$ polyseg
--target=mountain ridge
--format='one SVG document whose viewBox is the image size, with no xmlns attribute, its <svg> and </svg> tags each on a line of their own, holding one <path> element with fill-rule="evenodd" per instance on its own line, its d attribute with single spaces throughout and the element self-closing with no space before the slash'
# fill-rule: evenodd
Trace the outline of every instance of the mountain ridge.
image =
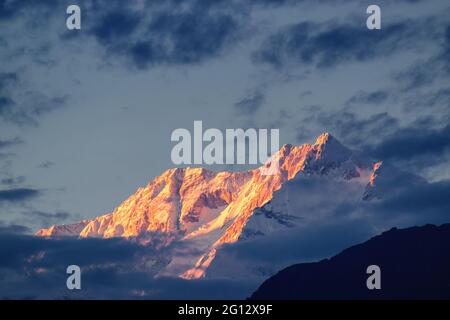
<svg viewBox="0 0 450 320">
<path fill-rule="evenodd" d="M 175 168 L 169 169 L 153 179 L 147 186 L 138 188 L 136 192 L 120 204 L 113 212 L 91 219 L 68 225 L 55 226 L 37 231 L 35 236 L 48 237 L 75 236 L 108 238 L 115 237 L 142 237 L 155 232 L 166 234 L 169 242 L 174 241 L 196 242 L 196 249 L 204 252 L 187 263 L 187 270 L 177 274 L 185 279 L 196 279 L 205 276 L 206 271 L 215 257 L 218 249 L 225 244 L 231 244 L 243 239 L 247 224 L 257 210 L 270 202 L 274 193 L 281 189 L 284 183 L 292 180 L 297 176 L 316 175 L 330 179 L 353 181 L 357 186 L 361 185 L 361 199 L 368 200 L 379 197 L 376 171 L 384 164 L 373 161 L 360 155 L 344 146 L 329 133 L 322 133 L 313 144 L 305 144 L 298 146 L 284 145 L 260 168 L 239 172 L 216 172 L 201 168 Z M 279 161 L 279 170 L 275 174 L 269 175 L 264 174 L 264 170 L 271 166 L 273 161 Z M 172 265 L 176 261 L 181 259 L 173 258 Z"/>
</svg>

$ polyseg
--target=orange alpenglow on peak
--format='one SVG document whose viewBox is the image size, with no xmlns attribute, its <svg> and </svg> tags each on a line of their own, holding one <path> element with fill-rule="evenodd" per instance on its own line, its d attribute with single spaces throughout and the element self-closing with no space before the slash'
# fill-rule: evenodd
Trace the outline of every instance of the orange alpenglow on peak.
<svg viewBox="0 0 450 320">
<path fill-rule="evenodd" d="M 256 209 L 264 206 L 271 200 L 274 192 L 280 189 L 284 183 L 299 174 L 325 174 L 330 170 L 350 161 L 352 152 L 343 146 L 327 132 L 318 137 L 314 145 L 308 144 L 297 146 L 286 144 L 278 151 L 275 158 L 271 157 L 268 161 L 279 160 L 279 170 L 275 175 L 261 175 L 261 168 L 240 172 L 216 172 L 201 168 L 178 168 L 170 169 L 154 179 L 146 186 L 139 189 L 121 204 L 111 213 L 70 225 L 53 226 L 36 232 L 36 236 L 51 237 L 71 236 L 108 238 L 115 237 L 148 237 L 156 232 L 170 235 L 170 239 L 175 239 L 180 241 L 201 240 L 204 254 L 192 263 L 192 268 L 181 274 L 185 278 L 191 279 L 204 276 L 205 271 L 214 258 L 218 248 L 225 243 L 233 243 L 239 240 L 246 225 Z M 351 177 L 357 177 L 362 169 L 356 168 L 356 164 L 350 163 Z M 367 183 L 369 182 L 370 172 L 367 176 Z M 372 169 L 372 163 L 366 167 Z"/>
<path fill-rule="evenodd" d="M 330 140 L 334 138 L 333 137 L 330 133 L 326 132 L 318 136 L 315 143 L 317 145 L 322 145 L 326 143 Z"/>
</svg>

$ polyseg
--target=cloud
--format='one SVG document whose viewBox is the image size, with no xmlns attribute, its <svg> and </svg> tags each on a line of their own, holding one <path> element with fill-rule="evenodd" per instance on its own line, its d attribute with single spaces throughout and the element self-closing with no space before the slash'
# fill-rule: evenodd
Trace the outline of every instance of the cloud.
<svg viewBox="0 0 450 320">
<path fill-rule="evenodd" d="M 18 137 L 7 139 L 0 139 L 0 158 L 1 162 L 0 169 L 0 185 L 4 185 L 10 188 L 21 184 L 25 181 L 25 177 L 23 176 L 14 177 L 10 172 L 10 168 L 11 164 L 10 157 L 15 156 L 15 154 L 10 152 L 4 153 L 2 151 L 13 147 L 22 144 L 23 140 Z M 0 196 L 0 203 L 2 201 Z"/>
<path fill-rule="evenodd" d="M 117 4 L 107 5 L 110 9 L 103 9 L 104 14 L 97 18 L 92 28 L 86 28 L 90 33 L 105 50 L 107 55 L 123 58 L 139 69 L 145 69 L 157 65 L 188 65 L 201 63 L 218 56 L 229 45 L 237 41 L 242 12 L 236 10 L 231 3 L 227 5 L 224 1 L 169 1 L 148 3 L 145 7 L 138 10 L 132 5 Z"/>
<path fill-rule="evenodd" d="M 398 130 L 400 126 L 399 120 L 391 115 L 387 112 L 378 113 L 368 116 L 359 115 L 356 113 L 346 109 L 333 112 L 323 110 L 323 108 L 316 106 L 314 109 L 308 112 L 309 115 L 300 121 L 301 125 L 297 129 L 298 134 L 297 139 L 302 140 L 309 139 L 323 131 L 331 132 L 340 140 L 349 147 L 355 149 L 361 149 L 380 141 L 388 134 L 392 134 Z"/>
<path fill-rule="evenodd" d="M 445 108 L 449 106 L 448 97 L 445 90 L 439 90 L 435 93 L 422 94 L 422 102 L 411 98 L 405 107 L 416 111 L 418 107 L 428 100 L 427 106 L 433 110 L 435 114 L 431 117 L 417 117 L 413 122 L 402 124 L 400 118 L 395 117 L 388 112 L 377 113 L 367 116 L 351 111 L 348 107 L 334 112 L 326 111 L 319 107 L 309 111 L 306 117 L 297 122 L 297 139 L 305 142 L 323 131 L 331 132 L 349 148 L 362 151 L 373 159 L 393 162 L 396 166 L 401 167 L 405 170 L 423 174 L 431 167 L 448 162 L 450 158 L 450 130 L 448 124 L 448 118 L 445 114 Z"/>
<path fill-rule="evenodd" d="M 380 135 L 379 139 L 371 141 L 361 144 L 360 148 L 368 155 L 375 159 L 386 161 L 394 164 L 398 167 L 405 171 L 413 172 L 419 175 L 423 175 L 433 180 L 440 180 L 448 177 L 448 172 L 445 171 L 445 164 L 450 162 L 449 126 L 437 127 L 433 120 L 420 119 L 405 127 L 400 127 L 391 131 L 391 133 L 386 132 Z M 439 169 L 440 165 L 444 167 Z"/>
<path fill-rule="evenodd" d="M 450 125 L 445 127 L 436 129 L 422 126 L 414 126 L 406 128 L 402 128 L 396 131 L 392 134 L 385 137 L 383 141 L 373 146 L 369 146 L 367 149 L 370 153 L 380 159 L 390 160 L 394 161 L 399 160 L 406 160 L 410 161 L 418 157 L 420 161 L 433 162 L 440 159 L 439 157 L 447 154 L 450 150 Z"/>
<path fill-rule="evenodd" d="M 19 176 L 17 177 L 13 177 L 5 178 L 0 180 L 0 183 L 4 185 L 19 185 L 25 182 L 25 180 L 26 180 L 24 176 Z"/>
<path fill-rule="evenodd" d="M 428 111 L 432 115 L 429 117 L 434 117 L 436 122 L 443 122 L 448 123 L 450 119 L 450 115 L 447 110 L 450 108 L 450 89 L 446 88 L 433 89 L 429 90 L 421 90 L 413 91 L 412 95 L 411 95 L 405 99 L 404 108 L 406 112 L 421 112 L 424 110 Z"/>
<path fill-rule="evenodd" d="M 9 95 L 9 91 L 8 93 L 7 90 L 11 85 L 16 83 L 17 81 L 17 74 L 13 73 L 0 73 L 0 118 L 5 116 L 9 111 L 15 104 L 15 103 Z M 0 146 L 2 145 L 1 143 Z"/>
<path fill-rule="evenodd" d="M 426 86 L 434 82 L 435 78 L 442 73 L 440 65 L 440 61 L 435 58 L 437 57 L 433 57 L 426 60 L 420 60 L 416 61 L 409 67 L 395 74 L 393 78 L 404 92 L 407 92 L 421 87 Z"/>
<path fill-rule="evenodd" d="M 17 73 L 13 73 L 9 72 L 5 73 L 6 72 L 1 72 L 0 75 L 0 92 L 6 88 L 6 87 L 11 85 L 17 82 L 18 81 L 18 77 Z"/>
<path fill-rule="evenodd" d="M 339 219 L 331 219 L 327 221 L 323 221 L 293 228 L 286 228 L 281 231 L 229 245 L 225 245 L 219 250 L 208 271 L 207 276 L 212 278 L 229 277 L 233 278 L 233 274 L 241 272 L 249 278 L 257 276 L 261 279 L 266 278 L 283 268 L 295 263 L 317 261 L 331 256 L 354 244 L 364 241 L 374 234 L 373 228 L 364 221 Z"/>
<path fill-rule="evenodd" d="M 317 261 L 334 255 L 348 247 L 366 240 L 376 234 L 394 227 L 407 227 L 432 223 L 439 224 L 450 222 L 450 180 L 432 183 L 412 183 L 413 176 L 400 172 L 395 178 L 395 182 L 383 193 L 381 198 L 368 201 L 361 201 L 361 186 L 356 186 L 339 180 L 327 179 L 322 176 L 299 176 L 285 184 L 281 190 L 277 191 L 269 204 L 260 212 L 256 211 L 247 223 L 246 229 L 250 236 L 234 244 L 226 245 L 219 250 L 207 273 L 208 277 L 233 277 L 236 273 L 249 278 L 258 275 L 266 278 L 277 271 L 294 263 Z M 260 235 L 252 230 L 255 226 Z M 277 225 L 278 218 L 281 223 Z M 265 227 L 269 224 L 270 228 Z"/>
<path fill-rule="evenodd" d="M 297 64 L 319 68 L 331 68 L 343 63 L 352 62 L 364 62 L 382 57 L 386 57 L 394 53 L 408 48 L 419 39 L 423 39 L 424 29 L 430 29 L 428 22 L 417 22 L 409 20 L 403 21 L 383 26 L 382 32 L 370 30 L 359 24 L 350 24 L 324 23 L 320 24 L 308 22 L 303 22 L 289 26 L 268 37 L 253 55 L 254 62 L 260 64 L 267 64 L 279 69 L 293 64 Z M 428 35 L 430 38 L 435 37 L 431 29 Z"/>
<path fill-rule="evenodd" d="M 0 97 L 0 115 L 3 116 L 7 114 L 10 108 L 12 108 L 15 104 L 13 100 L 11 98 L 7 97 Z"/>
<path fill-rule="evenodd" d="M 235 107 L 237 110 L 239 114 L 248 115 L 252 115 L 258 111 L 264 103 L 265 101 L 265 96 L 260 92 L 255 92 L 254 94 L 239 101 L 235 103 Z"/>
<path fill-rule="evenodd" d="M 41 191 L 35 189 L 25 188 L 15 188 L 17 189 L 12 189 L 0 190 L 0 203 L 5 202 L 16 203 L 20 203 L 34 198 L 40 195 Z"/>
<path fill-rule="evenodd" d="M 259 284 L 245 281 L 219 280 L 207 281 L 190 281 L 177 278 L 154 277 L 157 266 L 162 260 L 158 259 L 164 254 L 164 250 L 155 250 L 152 246 L 142 245 L 135 241 L 129 241 L 117 238 L 111 239 L 79 239 L 75 238 L 51 239 L 46 239 L 9 232 L 1 232 L 0 237 L 0 257 L 9 257 L 0 261 L 0 298 L 59 299 L 217 299 L 241 299 L 247 297 Z M 66 287 L 66 267 L 73 264 L 80 266 L 82 290 L 69 291 Z"/>
<path fill-rule="evenodd" d="M 175 243 L 162 251 L 155 250 L 155 246 L 140 245 L 138 241 L 121 239 L 77 239 L 73 238 L 45 239 L 13 234 L 0 234 L 0 256 L 9 258 L 0 260 L 0 296 L 12 298 L 41 298 L 127 299 L 134 298 L 160 299 L 235 298 L 243 298 L 259 283 L 253 279 L 209 279 L 197 281 L 189 281 L 173 278 L 153 278 L 159 266 L 165 266 L 171 262 L 170 257 L 179 243 Z M 236 274 L 246 267 L 257 269 L 264 275 L 294 262 L 311 261 L 332 255 L 349 246 L 362 241 L 376 233 L 378 228 L 384 230 L 391 227 L 422 223 L 434 223 L 450 220 L 450 181 L 418 185 L 408 184 L 391 192 L 379 200 L 367 202 L 354 201 L 355 194 L 344 188 L 346 181 L 324 181 L 322 176 L 302 176 L 289 182 L 285 185 L 295 197 L 289 197 L 289 212 L 300 215 L 300 227 L 276 233 L 250 241 L 223 247 L 213 264 L 224 260 L 228 261 L 228 274 Z M 71 264 L 78 264 L 82 270 L 82 291 L 70 292 L 65 290 L 65 268 Z M 282 200 L 286 197 L 277 197 L 283 192 L 283 188 L 274 196 Z M 403 181 L 397 181 L 400 186 Z"/>
<path fill-rule="evenodd" d="M 353 104 L 372 104 L 376 105 L 384 103 L 389 97 L 389 93 L 385 90 L 379 90 L 371 92 L 367 92 L 361 91 L 359 92 L 349 99 L 348 103 Z"/>
<path fill-rule="evenodd" d="M 401 189 L 401 192 L 395 193 L 382 201 L 373 203 L 371 210 L 375 214 L 377 219 L 395 219 L 401 216 L 405 221 L 410 221 L 416 225 L 426 223 L 446 223 L 450 221 L 450 179 L 438 182 L 413 185 Z"/>
<path fill-rule="evenodd" d="M 447 79 L 450 74 L 450 25 L 437 22 L 434 25 L 436 35 L 432 37 L 440 45 L 436 53 L 425 59 L 419 59 L 403 70 L 394 74 L 393 79 L 396 83 L 398 88 L 405 92 L 414 91 L 420 88 L 429 86 L 437 82 L 437 80 Z"/>
<path fill-rule="evenodd" d="M 205 15 L 198 13 L 187 13 L 175 14 L 170 13 L 159 16 L 152 22 L 149 28 L 150 33 L 155 33 L 160 35 L 156 38 L 152 38 L 148 40 L 137 43 L 130 49 L 134 62 L 139 66 L 145 66 L 159 62 L 173 64 L 185 64 L 198 63 L 204 60 L 218 55 L 227 43 L 237 31 L 237 21 L 231 16 L 219 14 L 212 16 Z M 168 47 L 164 44 L 168 42 Z"/>
<path fill-rule="evenodd" d="M 7 225 L 0 221 L 0 234 L 8 234 L 6 235 L 15 234 L 25 234 L 30 232 L 30 230 L 28 227 L 20 225 L 14 224 L 9 224 Z"/>
<path fill-rule="evenodd" d="M 36 210 L 32 210 L 34 211 L 30 211 L 22 212 L 22 215 L 33 223 L 37 223 L 42 227 L 47 227 L 51 225 L 58 224 L 72 217 L 71 213 L 61 211 L 55 212 L 47 212 Z"/>
<path fill-rule="evenodd" d="M 17 17 L 17 15 L 22 14 L 23 12 L 31 7 L 34 9 L 33 11 L 44 9 L 48 9 L 53 8 L 57 5 L 59 1 L 55 0 L 11 0 L 7 1 L 0 1 L 0 19 L 9 19 Z"/>
<path fill-rule="evenodd" d="M 32 268 L 46 268 L 56 270 L 72 264 L 77 264 L 81 267 L 92 265 L 102 265 L 112 261 L 119 262 L 122 258 L 124 262 L 135 257 L 138 252 L 144 256 L 146 248 L 130 241 L 126 241 L 122 239 L 115 239 L 102 241 L 101 239 L 81 239 L 71 238 L 56 240 L 47 239 L 26 235 L 22 235 L 0 234 L 0 238 L 4 241 L 0 246 L 1 256 L 8 257 L 0 262 L 0 268 L 15 268 L 22 271 Z M 146 250 L 150 253 L 151 249 Z M 40 252 L 42 256 L 38 256 Z"/>
<path fill-rule="evenodd" d="M 142 17 L 137 13 L 130 11 L 125 10 L 121 11 L 117 10 L 117 11 L 107 13 L 94 27 L 92 31 L 95 37 L 101 44 L 106 45 L 112 45 L 113 42 L 117 40 L 123 40 L 123 38 L 129 36 L 133 32 L 134 32 L 141 22 Z"/>
<path fill-rule="evenodd" d="M 53 111 L 66 105 L 69 98 L 69 95 L 51 96 L 50 97 L 43 93 L 35 90 L 29 89 L 26 84 L 22 83 L 18 73 L 0 73 L 0 120 L 20 125 L 37 125 L 39 118 L 45 114 Z"/>
<path fill-rule="evenodd" d="M 39 238 L 21 234 L 27 230 L 16 226 L 0 226 L 0 256 L 8 259 L 0 259 L 0 297 L 42 299 L 55 298 L 84 299 L 244 299 L 260 283 L 254 279 L 210 278 L 194 281 L 163 277 L 154 277 L 159 265 L 165 265 L 165 254 L 170 254 L 178 243 L 158 251 L 151 245 L 141 245 L 138 241 L 121 239 L 70 238 L 52 239 Z M 347 201 L 349 194 L 326 184 L 324 189 L 330 197 L 313 199 L 308 192 L 316 193 L 318 188 L 324 187 L 319 178 L 306 177 L 301 181 L 293 181 L 288 185 L 306 191 L 297 202 L 302 213 L 314 212 L 314 218 L 299 227 L 222 247 L 211 267 L 212 271 L 224 258 L 229 264 L 228 274 L 235 274 L 245 267 L 256 268 L 263 274 L 295 262 L 312 261 L 333 255 L 347 247 L 365 240 L 377 233 L 393 226 L 407 226 L 413 224 L 447 222 L 450 218 L 450 181 L 402 188 L 380 200 L 365 202 L 363 206 Z M 72 264 L 80 265 L 82 272 L 82 291 L 69 291 L 65 289 L 66 267 Z M 305 210 L 319 200 L 322 206 L 313 211 Z M 325 210 L 331 210 L 324 216 Z"/>
<path fill-rule="evenodd" d="M 69 99 L 69 95 L 61 96 L 54 96 L 50 97 L 40 92 L 34 91 L 29 91 L 19 98 L 23 102 L 18 106 L 12 107 L 3 115 L 3 119 L 10 122 L 21 125 L 37 125 L 42 116 L 65 106 Z"/>
<path fill-rule="evenodd" d="M 447 62 L 450 62 L 450 24 L 448 25 L 447 25 L 444 38 L 445 42 L 444 52 L 443 53 L 443 58 L 447 60 Z"/>
<path fill-rule="evenodd" d="M 251 24 L 250 11 L 255 7 L 295 5 L 298 1 L 284 1 L 262 0 L 249 2 L 245 1 L 203 0 L 167 0 L 145 1 L 134 0 L 125 2 L 118 0 L 80 0 L 77 4 L 81 6 L 83 19 L 83 32 L 59 32 L 60 39 L 68 41 L 79 41 L 89 36 L 95 39 L 103 50 L 103 55 L 111 63 L 115 57 L 121 62 L 127 62 L 139 69 L 144 69 L 158 65 L 186 65 L 199 64 L 219 56 L 228 48 L 237 43 L 242 37 L 242 30 Z M 58 12 L 65 12 L 65 8 L 71 2 L 51 0 L 11 0 L 0 4 L 1 13 L 0 17 L 4 19 L 16 19 L 20 17 L 32 23 L 38 15 L 48 17 L 41 22 L 56 21 Z M 53 48 L 55 44 L 49 44 L 48 51 Z"/>
<path fill-rule="evenodd" d="M 7 148 L 18 145 L 23 143 L 23 141 L 18 137 L 14 137 L 16 138 L 4 140 L 0 140 L 0 149 Z"/>
<path fill-rule="evenodd" d="M 54 164 L 54 163 L 50 161 L 46 160 L 48 161 L 45 161 L 37 166 L 39 167 L 37 168 L 47 169 L 55 165 Z"/>
</svg>

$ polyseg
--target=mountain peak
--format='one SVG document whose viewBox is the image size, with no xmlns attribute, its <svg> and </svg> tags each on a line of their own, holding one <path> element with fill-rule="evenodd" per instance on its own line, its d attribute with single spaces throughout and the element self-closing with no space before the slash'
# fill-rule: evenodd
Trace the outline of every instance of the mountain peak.
<svg viewBox="0 0 450 320">
<path fill-rule="evenodd" d="M 327 132 L 322 134 L 317 138 L 313 147 L 316 151 L 315 155 L 315 159 L 323 164 L 324 163 L 340 163 L 347 160 L 351 156 L 352 152 L 331 135 L 331 134 Z"/>
<path fill-rule="evenodd" d="M 323 145 L 329 142 L 330 141 L 335 140 L 333 136 L 329 133 L 327 132 L 325 132 L 323 133 L 317 137 L 315 144 L 316 145 Z"/>
</svg>

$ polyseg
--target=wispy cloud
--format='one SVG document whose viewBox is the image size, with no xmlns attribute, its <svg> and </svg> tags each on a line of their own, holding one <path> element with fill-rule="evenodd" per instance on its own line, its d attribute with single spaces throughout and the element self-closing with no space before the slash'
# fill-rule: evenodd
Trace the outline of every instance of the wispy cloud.
<svg viewBox="0 0 450 320">
<path fill-rule="evenodd" d="M 16 137 L 12 139 L 0 140 L 0 149 L 2 149 L 18 145 L 23 143 L 23 140 L 18 137 Z"/>
<path fill-rule="evenodd" d="M 324 131 L 330 131 L 346 144 L 354 148 L 362 148 L 368 144 L 373 144 L 383 140 L 384 137 L 397 131 L 400 127 L 399 119 L 395 118 L 387 112 L 378 113 L 368 116 L 361 115 L 348 109 L 340 110 L 333 112 L 327 111 L 317 105 L 311 110 L 309 110 L 307 117 L 299 121 L 298 136 L 298 140 L 303 141 L 311 135 L 314 136 L 318 134 L 314 130 L 319 132 Z"/>
<path fill-rule="evenodd" d="M 385 90 L 376 90 L 378 91 L 368 92 L 360 91 L 348 100 L 348 103 L 354 104 L 358 104 L 362 103 L 367 104 L 372 104 L 376 105 L 384 103 L 389 97 L 389 93 Z"/>
<path fill-rule="evenodd" d="M 12 123 L 19 125 L 34 125 L 38 124 L 40 117 L 47 113 L 51 112 L 66 105 L 69 98 L 69 95 L 49 96 L 39 91 L 31 89 L 25 84 L 21 82 L 21 76 L 17 73 L 4 73 L 0 75 L 0 121 Z"/>
<path fill-rule="evenodd" d="M 10 186 L 13 185 L 19 185 L 25 182 L 26 178 L 23 176 L 18 176 L 16 177 L 12 177 L 1 179 L 0 182 L 1 184 Z"/>
<path fill-rule="evenodd" d="M 259 49 L 253 53 L 253 59 L 255 63 L 268 64 L 279 70 L 294 64 L 306 66 L 313 66 L 317 68 L 333 68 L 342 63 L 361 62 L 385 58 L 394 53 L 414 47 L 414 43 L 419 38 L 423 40 L 425 35 L 425 30 L 429 31 L 428 38 L 436 37 L 429 20 L 423 21 L 404 20 L 384 26 L 382 32 L 372 31 L 357 23 L 337 23 L 333 22 L 321 23 L 303 22 L 289 26 L 268 37 Z"/>
<path fill-rule="evenodd" d="M 47 169 L 55 165 L 54 164 L 52 161 L 47 161 L 49 160 L 45 161 L 38 165 L 38 168 Z"/>
<path fill-rule="evenodd" d="M 28 211 L 22 212 L 22 215 L 33 224 L 41 225 L 39 226 L 44 227 L 48 227 L 54 224 L 60 224 L 70 218 L 73 218 L 71 214 L 67 212 L 62 211 L 54 212 L 48 212 L 36 210 L 31 210 L 33 211 Z"/>
<path fill-rule="evenodd" d="M 248 115 L 252 115 L 258 111 L 264 103 L 265 101 L 265 95 L 258 91 L 247 97 L 235 103 L 235 107 L 239 114 Z"/>
<path fill-rule="evenodd" d="M 30 232 L 30 230 L 28 227 L 20 225 L 14 224 L 6 224 L 0 221 L 0 234 L 5 235 L 5 234 L 8 235 L 14 234 L 12 235 L 21 234 L 25 234 Z"/>
<path fill-rule="evenodd" d="M 15 203 L 21 203 L 29 200 L 35 198 L 41 194 L 41 191 L 37 190 L 38 189 L 24 188 L 14 188 L 16 189 L 12 189 L 0 190 L 0 205 L 2 202 Z"/>
</svg>

